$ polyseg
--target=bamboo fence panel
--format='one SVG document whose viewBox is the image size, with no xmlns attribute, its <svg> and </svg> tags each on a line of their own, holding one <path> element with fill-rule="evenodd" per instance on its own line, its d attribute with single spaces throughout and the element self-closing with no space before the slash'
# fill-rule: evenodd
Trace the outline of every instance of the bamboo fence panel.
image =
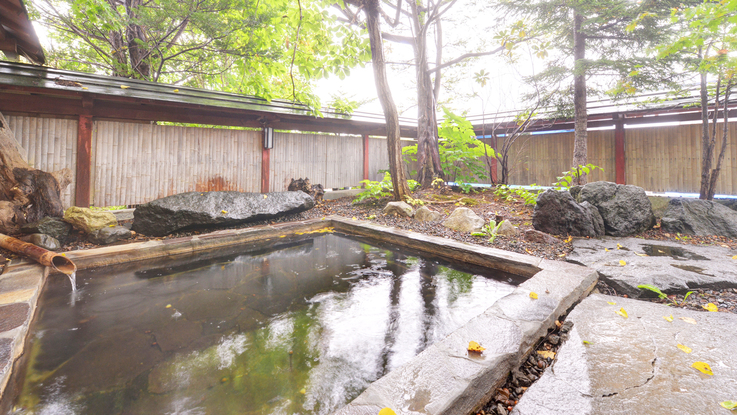
<svg viewBox="0 0 737 415">
<path fill-rule="evenodd" d="M 357 136 L 317 134 L 282 133 L 276 132 L 274 139 L 274 147 L 271 151 L 270 158 L 270 191 L 286 191 L 291 179 L 308 178 L 312 184 L 321 184 L 326 188 L 339 188 L 357 186 L 363 177 L 363 137 Z"/>
<path fill-rule="evenodd" d="M 92 151 L 93 190 L 92 201 L 95 206 L 135 205 L 173 194 L 192 191 L 228 190 L 258 192 L 260 188 L 260 134 L 256 131 L 168 126 L 110 121 L 94 121 Z"/>
<path fill-rule="evenodd" d="M 78 124 L 77 120 L 70 119 L 47 118 L 11 115 L 6 115 L 5 117 L 18 142 L 25 151 L 29 165 L 33 168 L 48 172 L 52 172 L 67 168 L 72 172 L 72 183 L 61 193 L 61 200 L 65 208 L 74 204 L 77 148 L 77 134 Z"/>
</svg>

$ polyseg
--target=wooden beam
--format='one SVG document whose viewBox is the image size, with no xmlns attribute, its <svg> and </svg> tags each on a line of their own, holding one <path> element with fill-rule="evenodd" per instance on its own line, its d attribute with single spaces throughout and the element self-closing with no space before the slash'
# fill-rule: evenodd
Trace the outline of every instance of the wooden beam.
<svg viewBox="0 0 737 415">
<path fill-rule="evenodd" d="M 262 138 L 261 142 L 262 146 L 262 155 L 261 178 L 261 193 L 268 193 L 270 190 L 270 149 L 265 148 L 265 138 L 266 130 L 267 129 L 263 128 L 262 133 Z"/>
<path fill-rule="evenodd" d="M 619 114 L 614 116 L 615 124 L 615 183 L 620 184 L 626 184 L 625 166 L 626 162 L 625 155 L 625 138 L 624 119 L 623 115 Z"/>
<path fill-rule="evenodd" d="M 363 138 L 363 180 L 369 180 L 369 135 L 364 133 Z"/>
<path fill-rule="evenodd" d="M 93 121 L 91 115 L 80 115 L 78 123 L 77 153 L 76 166 L 76 176 L 75 205 L 82 207 L 90 207 L 91 161 L 91 148 Z"/>
</svg>

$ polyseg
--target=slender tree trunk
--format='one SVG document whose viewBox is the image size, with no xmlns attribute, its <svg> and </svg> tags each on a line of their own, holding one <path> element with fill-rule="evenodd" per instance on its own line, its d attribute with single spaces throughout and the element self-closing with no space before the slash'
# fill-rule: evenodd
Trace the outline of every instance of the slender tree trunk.
<svg viewBox="0 0 737 415">
<path fill-rule="evenodd" d="M 389 164 L 393 187 L 394 199 L 402 202 L 410 193 L 407 183 L 406 175 L 401 151 L 400 132 L 397 109 L 393 100 L 386 75 L 385 60 L 379 18 L 379 0 L 365 0 L 364 5 L 367 17 L 367 27 L 369 34 L 375 82 L 378 94 L 385 116 L 387 131 L 387 140 L 389 159 Z"/>
<path fill-rule="evenodd" d="M 573 32 L 574 48 L 574 120 L 575 126 L 574 151 L 572 163 L 574 167 L 587 164 L 587 105 L 585 57 L 586 39 L 585 34 L 581 32 L 583 17 L 576 12 L 574 16 L 574 28 Z M 585 184 L 587 180 L 585 175 L 578 176 L 578 184 Z"/>
<path fill-rule="evenodd" d="M 731 82 L 729 82 L 726 87 L 724 99 L 723 119 L 722 134 L 721 146 L 717 161 L 716 166 L 711 172 L 707 196 L 706 200 L 713 200 L 716 190 L 716 185 L 725 155 L 728 141 L 728 127 L 729 115 L 728 113 L 729 109 L 727 105 L 731 94 Z"/>
<path fill-rule="evenodd" d="M 713 149 L 710 143 L 711 139 L 709 129 L 708 106 L 707 74 L 701 73 L 700 91 L 701 107 L 702 129 L 702 163 L 700 189 L 699 199 L 708 200 L 710 175 L 713 157 Z"/>
<path fill-rule="evenodd" d="M 110 40 L 112 51 L 111 53 L 114 59 L 112 63 L 113 67 L 113 71 L 112 76 L 121 77 L 126 77 L 130 76 L 127 69 L 128 68 L 127 59 L 127 47 L 123 40 L 123 35 L 117 31 L 110 31 Z"/>
<path fill-rule="evenodd" d="M 412 17 L 415 30 L 415 42 L 414 46 L 418 100 L 417 154 L 418 166 L 418 180 L 424 188 L 429 188 L 435 178 L 444 176 L 440 161 L 438 142 L 438 132 L 434 90 L 432 81 L 428 72 L 427 39 L 427 27 L 421 19 L 420 11 L 416 2 L 410 2 L 412 9 Z"/>
</svg>

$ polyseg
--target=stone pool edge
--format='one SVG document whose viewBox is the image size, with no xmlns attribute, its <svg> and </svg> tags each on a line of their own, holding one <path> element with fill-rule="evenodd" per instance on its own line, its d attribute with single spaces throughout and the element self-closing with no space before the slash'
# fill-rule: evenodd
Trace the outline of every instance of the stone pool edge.
<svg viewBox="0 0 737 415">
<path fill-rule="evenodd" d="M 341 232 L 376 239 L 448 259 L 510 272 L 529 278 L 510 294 L 443 340 L 431 346 L 405 365 L 393 371 L 375 382 L 353 402 L 339 410 L 340 414 L 375 414 L 385 406 L 392 406 L 397 413 L 466 414 L 471 412 L 493 388 L 503 382 L 508 372 L 531 351 L 534 345 L 554 323 L 556 318 L 589 293 L 597 282 L 596 270 L 577 265 L 547 260 L 497 249 L 468 244 L 336 216 L 327 218 L 218 231 L 202 235 L 67 252 L 66 256 L 74 261 L 80 269 L 84 269 L 158 258 L 180 256 L 202 251 L 308 233 L 330 227 Z M 6 355 L 0 343 L 0 399 L 4 394 L 15 362 L 22 355 L 29 327 L 35 313 L 39 294 L 49 272 L 48 268 L 26 261 L 17 261 L 0 278 L 0 308 L 11 304 L 28 304 L 25 322 L 0 334 L 0 342 L 10 342 L 10 349 Z M 478 358 L 466 355 L 466 346 L 470 340 L 477 341 L 488 349 Z M 495 337 L 501 330 L 509 336 L 497 344 Z M 528 296 L 531 291 L 538 292 L 539 300 L 533 300 Z M 415 370 L 418 376 L 406 377 Z"/>
</svg>

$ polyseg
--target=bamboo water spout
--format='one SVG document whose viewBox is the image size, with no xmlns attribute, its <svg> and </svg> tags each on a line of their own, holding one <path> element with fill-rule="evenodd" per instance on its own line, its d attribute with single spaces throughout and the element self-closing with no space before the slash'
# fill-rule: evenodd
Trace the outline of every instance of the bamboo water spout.
<svg viewBox="0 0 737 415">
<path fill-rule="evenodd" d="M 60 254 L 52 252 L 37 246 L 0 233 L 0 247 L 4 248 L 11 251 L 28 257 L 43 265 L 51 267 L 60 272 L 67 275 L 72 275 L 76 272 L 77 267 L 71 260 Z"/>
</svg>

